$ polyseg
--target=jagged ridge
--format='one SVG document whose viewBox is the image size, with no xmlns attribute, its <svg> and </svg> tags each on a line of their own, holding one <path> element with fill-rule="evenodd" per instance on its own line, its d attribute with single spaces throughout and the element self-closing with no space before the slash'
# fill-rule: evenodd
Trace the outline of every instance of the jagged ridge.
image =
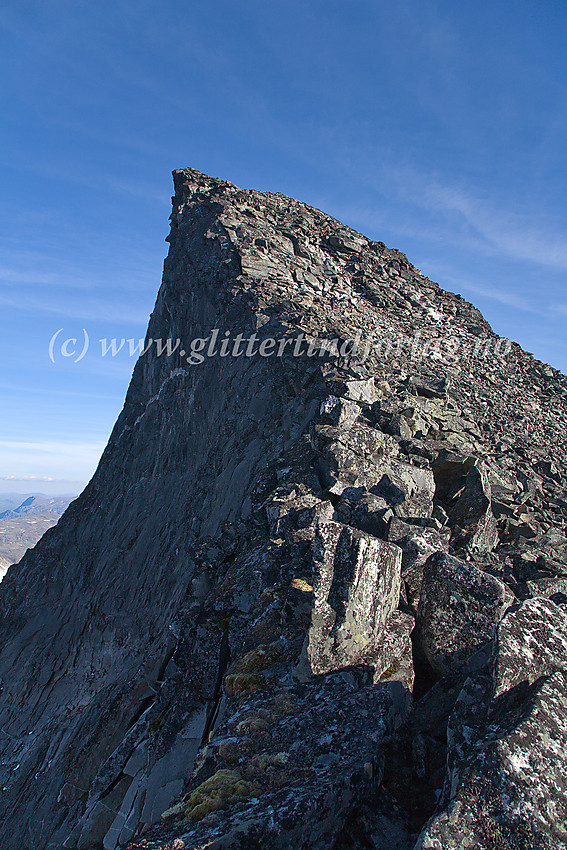
<svg viewBox="0 0 567 850">
<path fill-rule="evenodd" d="M 170 249 L 147 340 L 182 340 L 170 358 L 152 345 L 137 364 L 123 409 L 92 482 L 52 531 L 8 573 L 0 588 L 3 847 L 113 848 L 250 847 L 460 847 L 463 833 L 481 847 L 563 846 L 561 781 L 548 759 L 563 759 L 562 702 L 565 629 L 565 377 L 495 335 L 476 308 L 425 278 L 401 253 L 367 239 L 321 212 L 281 195 L 246 191 L 188 169 L 176 171 Z M 287 341 L 280 356 L 208 356 L 193 366 L 179 353 L 197 339 L 209 340 L 214 328 L 222 338 Z M 299 335 L 308 348 L 294 356 Z M 345 342 L 362 340 L 354 354 Z"/>
</svg>

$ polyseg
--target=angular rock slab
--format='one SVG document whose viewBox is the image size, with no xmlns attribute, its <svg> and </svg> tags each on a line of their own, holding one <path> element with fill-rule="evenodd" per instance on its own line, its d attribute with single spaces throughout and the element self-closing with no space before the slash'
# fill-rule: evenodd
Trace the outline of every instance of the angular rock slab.
<svg viewBox="0 0 567 850">
<path fill-rule="evenodd" d="M 348 428 L 317 424 L 313 431 L 313 445 L 320 454 L 319 460 L 320 476 L 323 486 L 336 495 L 340 495 L 348 488 L 362 488 L 384 498 L 400 516 L 430 516 L 432 512 L 435 483 L 433 472 L 429 469 L 417 467 L 398 458 L 399 448 L 393 437 L 357 421 Z"/>
<path fill-rule="evenodd" d="M 364 662 L 374 668 L 373 682 L 392 681 L 401 681 L 408 690 L 413 690 L 415 676 L 411 636 L 415 623 L 414 616 L 398 609 L 394 612 L 387 622 L 381 638 L 374 650 L 365 657 Z"/>
<path fill-rule="evenodd" d="M 384 497 L 393 507 L 396 514 L 401 517 L 430 517 L 433 509 L 433 499 L 435 492 L 435 484 L 433 472 L 429 469 L 415 466 L 411 464 L 396 460 L 392 460 L 388 465 L 381 468 L 378 482 L 371 491 Z"/>
<path fill-rule="evenodd" d="M 299 496 L 294 493 L 283 498 L 273 497 L 266 503 L 265 509 L 272 537 L 285 537 L 286 533 L 311 526 L 318 520 L 332 519 L 334 511 L 332 504 L 328 501 L 322 501 L 316 497 L 308 494 Z"/>
<path fill-rule="evenodd" d="M 331 521 L 318 523 L 314 544 L 314 599 L 311 623 L 305 642 L 301 666 L 317 675 L 361 663 L 378 645 L 387 621 L 398 606 L 400 589 L 400 577 L 402 553 L 399 548 L 355 529 Z"/>
<path fill-rule="evenodd" d="M 511 594 L 502 582 L 470 564 L 440 551 L 429 557 L 425 565 L 417 614 L 415 638 L 425 657 L 437 673 L 444 675 L 459 668 L 471 655 L 492 639 L 497 625 L 511 601 Z"/>
<path fill-rule="evenodd" d="M 323 473 L 322 477 L 324 486 L 329 487 L 338 495 L 347 487 L 356 486 L 363 486 L 368 490 L 377 480 L 377 466 L 386 458 L 397 455 L 399 451 L 398 445 L 393 438 L 372 427 L 358 422 L 334 426 L 325 423 L 315 425 L 312 435 L 313 444 L 320 457 Z"/>
<path fill-rule="evenodd" d="M 425 563 L 430 556 L 436 552 L 447 550 L 449 543 L 450 529 L 438 530 L 404 522 L 395 516 L 390 523 L 388 530 L 387 539 L 399 546 L 403 550 L 402 561 L 402 584 L 405 600 L 414 612 L 417 612 Z"/>
<path fill-rule="evenodd" d="M 481 461 L 476 461 L 474 465 L 468 470 L 463 491 L 451 513 L 451 520 L 463 528 L 468 539 L 468 543 L 472 550 L 490 552 L 498 542 L 498 537 L 496 521 L 492 511 L 491 498 L 491 487 L 488 470 Z"/>
</svg>

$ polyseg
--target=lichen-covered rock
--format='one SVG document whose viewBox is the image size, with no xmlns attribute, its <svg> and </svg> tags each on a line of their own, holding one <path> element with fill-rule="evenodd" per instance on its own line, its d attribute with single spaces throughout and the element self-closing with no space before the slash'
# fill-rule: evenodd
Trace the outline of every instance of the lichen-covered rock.
<svg viewBox="0 0 567 850">
<path fill-rule="evenodd" d="M 349 525 L 371 535 L 382 539 L 386 537 L 393 517 L 392 509 L 383 498 L 360 488 L 348 488 L 343 491 L 335 509 L 334 519 Z"/>
<path fill-rule="evenodd" d="M 311 674 L 327 673 L 366 661 L 383 668 L 375 670 L 379 674 L 389 666 L 386 659 L 382 662 L 378 656 L 386 623 L 398 606 L 400 587 L 401 551 L 398 547 L 336 522 L 320 522 L 317 527 L 314 549 L 314 603 L 300 670 L 307 666 Z"/>
<path fill-rule="evenodd" d="M 567 705 L 567 665 L 564 652 L 567 616 L 549 600 L 531 599 L 505 616 L 499 626 L 490 666 L 467 679 L 456 701 L 447 726 L 448 750 L 443 809 L 430 822 L 417 843 L 416 850 L 442 850 L 449 848 L 474 847 L 488 850 L 497 847 L 548 849 L 567 846 L 567 728 L 565 724 Z"/>
<path fill-rule="evenodd" d="M 382 474 L 372 490 L 384 498 L 393 508 L 396 515 L 402 517 L 427 517 L 431 515 L 433 508 L 433 498 L 435 490 L 434 476 L 431 470 L 400 461 L 392 461 L 386 468 L 381 469 Z"/>
<path fill-rule="evenodd" d="M 359 404 L 351 400 L 334 395 L 330 395 L 321 403 L 320 410 L 321 424 L 335 426 L 341 426 L 348 429 L 354 424 L 361 414 L 361 408 Z"/>
<path fill-rule="evenodd" d="M 295 490 L 291 492 L 277 493 L 266 503 L 265 508 L 272 536 L 276 538 L 283 538 L 287 533 L 305 528 L 314 527 L 318 520 L 331 520 L 335 511 L 330 501 L 321 499 L 309 494 L 298 495 Z"/>
<path fill-rule="evenodd" d="M 567 734 L 565 723 L 567 681 L 562 673 L 557 673 L 546 679 L 541 679 L 523 695 L 523 700 L 511 699 L 492 711 L 483 737 L 467 748 L 467 761 L 458 765 L 458 777 L 452 777 L 458 787 L 446 810 L 437 815 L 427 827 L 415 846 L 415 850 L 458 850 L 462 848 L 526 850 L 534 848 L 548 850 L 567 846 L 566 760 Z M 466 697 L 474 706 L 482 694 L 469 689 Z M 474 733 L 470 719 L 464 718 L 464 730 L 470 735 Z"/>
<path fill-rule="evenodd" d="M 494 648 L 494 693 L 496 697 L 525 682 L 534 683 L 539 677 L 549 675 L 555 671 L 561 670 L 567 673 L 567 612 L 550 600 L 539 597 L 527 600 L 516 610 L 509 611 L 498 627 Z"/>
<path fill-rule="evenodd" d="M 239 714 L 218 728 L 198 763 L 195 777 L 183 799 L 163 814 L 165 827 L 156 829 L 141 840 L 132 842 L 129 847 L 157 850 L 173 840 L 188 850 L 203 847 L 231 850 L 268 847 L 290 850 L 298 846 L 307 848 L 330 847 L 351 809 L 381 776 L 383 768 L 383 739 L 405 721 L 408 706 L 407 693 L 399 681 L 360 687 L 352 673 L 338 673 L 320 681 L 310 682 L 289 690 L 275 690 L 268 699 L 252 699 L 242 706 Z M 218 767 L 229 758 L 231 769 Z"/>
<path fill-rule="evenodd" d="M 380 431 L 362 423 L 355 423 L 349 428 L 335 427 L 325 424 L 316 425 L 313 432 L 313 445 L 319 455 L 320 474 L 323 485 L 333 493 L 339 495 L 346 488 L 363 487 L 369 491 L 379 479 L 380 462 L 385 458 L 395 457 L 399 451 L 397 443 L 391 438 Z"/>
<path fill-rule="evenodd" d="M 425 657 L 435 671 L 441 675 L 457 669 L 476 651 L 493 638 L 497 625 L 511 601 L 511 595 L 503 583 L 494 577 L 483 572 L 473 565 L 441 552 L 430 556 L 425 565 L 417 614 L 415 639 Z"/>
</svg>

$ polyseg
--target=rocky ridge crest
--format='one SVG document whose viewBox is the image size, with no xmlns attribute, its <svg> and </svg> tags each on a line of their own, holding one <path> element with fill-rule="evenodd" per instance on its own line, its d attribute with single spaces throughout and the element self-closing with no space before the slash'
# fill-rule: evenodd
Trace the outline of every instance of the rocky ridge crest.
<svg viewBox="0 0 567 850">
<path fill-rule="evenodd" d="M 475 307 L 427 279 L 400 253 L 361 235 L 323 213 L 282 195 L 249 191 L 186 169 L 175 172 L 170 249 L 147 339 L 180 339 L 186 353 L 195 339 L 225 338 L 277 342 L 250 356 L 207 356 L 193 365 L 177 351 L 167 357 L 152 347 L 137 363 L 124 407 L 92 482 L 38 546 L 9 571 L 0 588 L 0 693 L 2 842 L 5 847 L 89 850 L 215 848 L 517 848 L 566 846 L 564 789 L 567 562 L 565 481 L 567 378 L 495 334 Z"/>
</svg>

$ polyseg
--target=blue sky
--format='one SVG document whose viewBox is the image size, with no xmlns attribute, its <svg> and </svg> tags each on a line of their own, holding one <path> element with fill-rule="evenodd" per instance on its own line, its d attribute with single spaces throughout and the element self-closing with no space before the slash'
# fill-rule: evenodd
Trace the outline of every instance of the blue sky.
<svg viewBox="0 0 567 850">
<path fill-rule="evenodd" d="M 170 211 L 171 169 L 188 165 L 243 186 L 282 192 L 324 209 L 357 229 L 402 251 L 428 276 L 477 304 L 499 334 L 515 339 L 539 358 L 567 372 L 567 231 L 565 149 L 567 134 L 567 5 L 564 0 L 395 0 L 287 0 L 108 2 L 3 0 L 0 9 L 0 60 L 2 75 L 0 138 L 0 325 L 1 336 L 0 491 L 79 492 L 91 475 L 122 404 L 134 361 L 123 353 L 102 358 L 98 338 L 142 338 L 159 287 Z M 48 355 L 49 340 L 57 330 L 82 344 L 84 328 L 93 342 L 82 362 Z"/>
</svg>

